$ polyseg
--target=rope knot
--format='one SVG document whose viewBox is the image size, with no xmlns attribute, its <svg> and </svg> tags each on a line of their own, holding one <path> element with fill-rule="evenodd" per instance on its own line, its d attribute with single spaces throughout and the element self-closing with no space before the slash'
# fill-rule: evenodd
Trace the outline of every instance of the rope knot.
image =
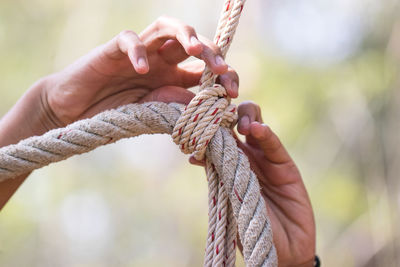
<svg viewBox="0 0 400 267">
<path fill-rule="evenodd" d="M 237 120 L 236 110 L 236 106 L 230 104 L 230 100 L 227 96 L 225 88 L 218 84 L 214 84 L 213 86 L 205 88 L 196 95 L 186 107 L 177 121 L 173 130 L 172 137 L 175 143 L 180 146 L 181 151 L 186 154 L 193 154 L 196 159 L 199 160 L 203 159 L 208 144 L 218 129 L 220 125 L 229 128 L 234 126 Z"/>
</svg>

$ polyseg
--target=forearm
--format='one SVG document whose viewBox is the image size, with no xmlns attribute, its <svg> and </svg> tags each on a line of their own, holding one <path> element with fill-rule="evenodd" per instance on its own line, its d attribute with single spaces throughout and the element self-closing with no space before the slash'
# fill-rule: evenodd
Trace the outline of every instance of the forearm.
<svg viewBox="0 0 400 267">
<path fill-rule="evenodd" d="M 40 135 L 53 128 L 57 125 L 48 113 L 46 109 L 46 104 L 43 88 L 46 84 L 46 77 L 33 85 L 0 121 L 0 147 L 1 147 L 17 143 L 21 140 L 34 135 Z M 9 199 L 13 195 L 29 174 L 29 172 L 16 178 L 6 180 L 0 183 L 0 209 L 2 209 Z"/>
</svg>

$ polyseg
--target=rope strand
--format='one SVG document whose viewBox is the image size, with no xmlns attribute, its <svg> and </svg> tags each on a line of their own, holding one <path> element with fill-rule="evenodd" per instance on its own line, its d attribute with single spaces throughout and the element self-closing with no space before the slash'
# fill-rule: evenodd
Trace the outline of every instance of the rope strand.
<svg viewBox="0 0 400 267">
<path fill-rule="evenodd" d="M 0 149 L 0 181 L 20 175 L 72 156 L 90 151 L 97 147 L 111 143 L 123 138 L 133 137 L 143 134 L 168 133 L 185 154 L 192 153 L 197 160 L 206 159 L 206 171 L 208 179 L 209 224 L 206 244 L 204 266 L 235 266 L 237 239 L 237 231 L 243 246 L 244 259 L 247 266 L 277 266 L 277 255 L 273 243 L 272 232 L 264 200 L 261 196 L 257 176 L 252 172 L 247 158 L 237 146 L 230 129 L 235 125 L 237 118 L 235 106 L 231 104 L 224 87 L 215 83 L 217 76 L 206 66 L 201 79 L 199 92 L 186 107 L 175 103 L 169 104 L 160 103 L 132 104 L 101 113 L 92 118 L 76 122 L 62 129 L 55 129 L 41 136 L 31 137 L 18 143 Z M 225 58 L 237 28 L 245 0 L 226 0 L 220 18 L 214 40 Z"/>
</svg>

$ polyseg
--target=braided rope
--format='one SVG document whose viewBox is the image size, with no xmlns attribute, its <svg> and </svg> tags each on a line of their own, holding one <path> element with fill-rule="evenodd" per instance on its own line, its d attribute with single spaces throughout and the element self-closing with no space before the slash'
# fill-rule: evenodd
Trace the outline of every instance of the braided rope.
<svg viewBox="0 0 400 267">
<path fill-rule="evenodd" d="M 265 203 L 260 193 L 260 188 L 255 174 L 251 171 L 248 160 L 238 147 L 229 130 L 237 121 L 236 106 L 231 105 L 225 89 L 221 85 L 215 84 L 216 76 L 206 67 L 201 78 L 199 92 L 185 108 L 178 104 L 153 103 L 128 105 L 101 113 L 90 119 L 78 121 L 62 129 L 55 129 L 41 136 L 31 137 L 20 142 L 0 149 L 0 181 L 26 173 L 54 162 L 60 161 L 74 155 L 90 151 L 98 147 L 118 140 L 143 134 L 166 133 L 171 134 L 174 141 L 185 154 L 192 153 L 196 159 L 203 159 L 206 155 L 206 171 L 208 179 L 209 195 L 209 225 L 204 266 L 235 266 L 237 229 L 243 246 L 243 254 L 247 266 L 277 266 L 277 255 L 273 244 L 271 227 L 267 214 Z M 225 58 L 236 30 L 245 0 L 226 0 L 217 29 L 215 41 Z"/>
</svg>

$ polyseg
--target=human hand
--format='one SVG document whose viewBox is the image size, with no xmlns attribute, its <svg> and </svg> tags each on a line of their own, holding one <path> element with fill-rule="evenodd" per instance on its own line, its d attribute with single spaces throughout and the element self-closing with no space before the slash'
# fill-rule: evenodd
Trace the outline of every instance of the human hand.
<svg viewBox="0 0 400 267">
<path fill-rule="evenodd" d="M 294 162 L 278 138 L 267 125 L 263 124 L 259 106 L 251 102 L 244 102 L 238 106 L 238 132 L 247 138 L 244 143 L 237 139 L 238 146 L 242 149 L 249 159 L 251 167 L 258 179 L 261 189 L 261 193 L 267 205 L 267 211 L 271 221 L 274 242 L 278 256 L 279 266 L 313 266 L 315 254 L 315 225 L 313 213 L 310 201 L 299 171 Z M 190 162 L 194 164 L 204 165 L 204 162 L 200 162 L 191 157 Z"/>
<path fill-rule="evenodd" d="M 226 88 L 229 96 L 233 98 L 237 97 L 238 91 L 238 75 L 225 64 L 216 45 L 201 36 L 197 37 L 195 30 L 191 27 L 175 19 L 162 17 L 145 29 L 139 36 L 131 31 L 124 31 L 105 44 L 98 47 L 58 73 L 45 77 L 34 84 L 0 120 L 0 147 L 16 143 L 21 140 L 34 135 L 40 135 L 51 129 L 64 126 L 74 121 L 92 116 L 102 111 L 126 104 L 136 102 L 155 101 L 188 103 L 194 95 L 187 88 L 197 85 L 201 76 L 205 62 L 215 74 L 220 74 L 218 82 Z M 27 175 L 15 179 L 2 182 L 0 186 L 0 209 L 20 185 Z M 195 56 L 200 59 L 183 65 L 177 65 L 190 56 Z"/>
<path fill-rule="evenodd" d="M 102 111 L 129 103 L 150 101 L 177 102 L 189 102 L 193 95 L 185 89 L 198 85 L 204 66 L 204 61 L 215 74 L 220 74 L 219 81 L 227 90 L 228 95 L 234 98 L 238 93 L 238 76 L 224 61 L 217 46 L 212 42 L 203 37 L 197 35 L 193 28 L 173 18 L 161 17 L 144 30 L 139 36 L 131 31 L 124 31 L 105 44 L 98 47 L 63 70 L 53 75 L 49 76 L 45 84 L 41 102 L 45 105 L 44 109 L 56 126 L 63 126 L 76 120 L 92 116 Z M 177 65 L 192 55 L 200 59 L 183 65 Z"/>
</svg>

